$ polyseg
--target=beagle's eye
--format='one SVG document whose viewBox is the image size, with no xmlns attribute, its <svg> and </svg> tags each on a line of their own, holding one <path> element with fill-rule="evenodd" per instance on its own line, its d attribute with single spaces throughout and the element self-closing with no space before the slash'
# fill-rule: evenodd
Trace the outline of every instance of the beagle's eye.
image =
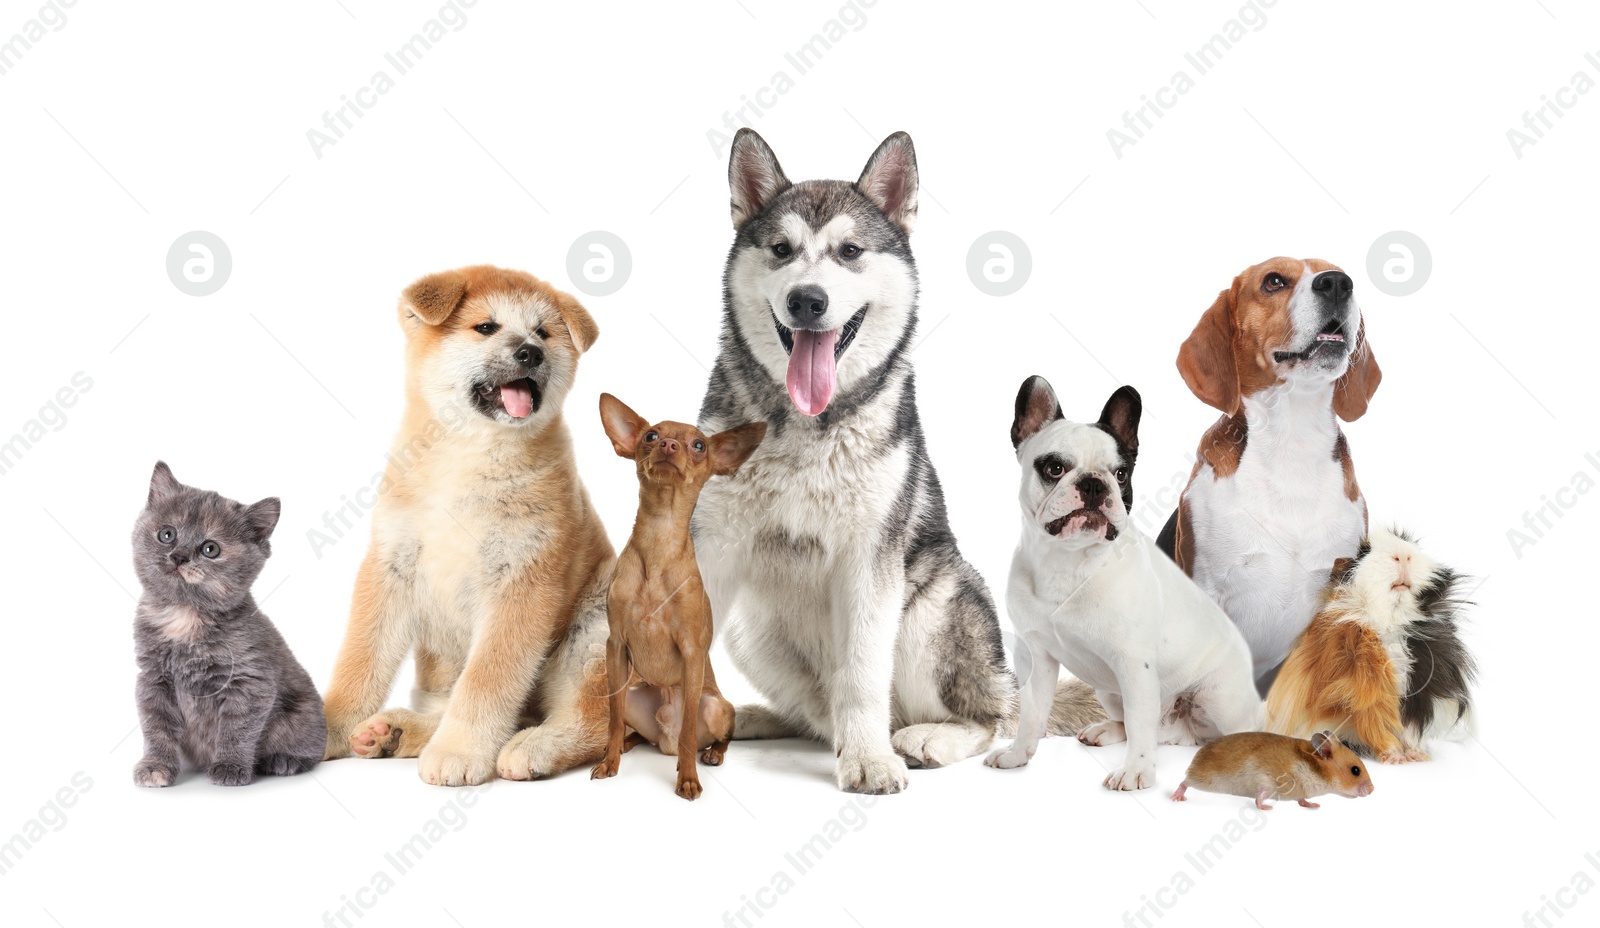
<svg viewBox="0 0 1600 928">
<path fill-rule="evenodd" d="M 202 545 L 200 550 L 203 555 L 210 559 L 215 559 L 220 555 L 221 551 L 220 545 L 213 541 L 207 540 Z"/>
<path fill-rule="evenodd" d="M 659 439 L 659 434 L 654 429 L 646 432 L 644 439 L 646 442 L 653 443 Z"/>
<path fill-rule="evenodd" d="M 482 335 L 487 336 L 492 335 L 499 330 L 500 326 L 496 323 L 492 321 L 485 321 L 474 327 L 475 331 Z"/>
<path fill-rule="evenodd" d="M 535 334 L 542 340 L 548 340 L 550 336 L 546 328 L 542 327 L 537 328 Z"/>
<path fill-rule="evenodd" d="M 839 252 L 840 256 L 847 260 L 852 260 L 860 256 L 864 250 L 861 247 L 852 243 L 846 243 L 840 247 Z"/>
<path fill-rule="evenodd" d="M 1263 279 L 1262 286 L 1263 291 L 1269 293 L 1275 292 L 1282 289 L 1287 286 L 1287 282 L 1283 276 L 1275 272 L 1267 274 Z"/>
<path fill-rule="evenodd" d="M 1046 465 L 1045 472 L 1050 479 L 1060 479 L 1066 471 L 1064 464 L 1058 461 L 1053 461 Z"/>
<path fill-rule="evenodd" d="M 693 450 L 698 453 L 703 453 L 705 449 L 705 441 L 696 439 L 693 443 Z"/>
<path fill-rule="evenodd" d="M 791 256 L 792 252 L 791 246 L 786 242 L 778 242 L 772 246 L 772 250 L 775 256 L 779 258 L 787 258 Z"/>
<path fill-rule="evenodd" d="M 176 537 L 175 530 L 169 526 L 163 526 L 156 534 L 157 540 L 164 545 L 171 545 L 175 543 Z"/>
</svg>

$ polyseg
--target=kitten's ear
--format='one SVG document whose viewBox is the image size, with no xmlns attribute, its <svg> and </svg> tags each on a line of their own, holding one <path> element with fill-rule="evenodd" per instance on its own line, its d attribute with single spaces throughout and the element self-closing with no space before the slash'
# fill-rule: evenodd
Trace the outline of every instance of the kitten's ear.
<svg viewBox="0 0 1600 928">
<path fill-rule="evenodd" d="M 152 476 L 147 499 L 147 505 L 153 505 L 171 498 L 177 494 L 182 488 L 182 484 L 177 481 L 168 465 L 163 461 L 157 461 Z"/>
<path fill-rule="evenodd" d="M 257 534 L 258 540 L 263 541 L 269 539 L 280 517 L 281 511 L 281 503 L 279 498 L 271 497 L 262 500 L 246 508 L 245 512 L 249 525 Z"/>
</svg>

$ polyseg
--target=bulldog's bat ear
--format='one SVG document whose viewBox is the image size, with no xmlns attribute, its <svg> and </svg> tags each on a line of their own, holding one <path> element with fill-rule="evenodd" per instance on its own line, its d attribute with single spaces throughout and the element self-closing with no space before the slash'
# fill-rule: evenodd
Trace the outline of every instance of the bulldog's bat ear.
<svg viewBox="0 0 1600 928">
<path fill-rule="evenodd" d="M 1098 423 L 1111 434 L 1126 453 L 1136 453 L 1138 448 L 1138 427 L 1142 412 L 1142 402 L 1139 394 L 1133 387 L 1124 385 L 1113 393 L 1102 410 Z"/>
<path fill-rule="evenodd" d="M 429 275 L 417 280 L 403 291 L 401 305 L 402 315 L 414 316 L 429 325 L 439 325 L 449 318 L 465 297 L 467 286 L 466 276 L 459 271 L 448 271 Z"/>
<path fill-rule="evenodd" d="M 602 392 L 599 401 L 599 406 L 603 427 L 618 457 L 634 459 L 640 436 L 650 426 L 646 420 L 611 394 Z"/>
<path fill-rule="evenodd" d="M 883 141 L 869 160 L 856 184 L 857 189 L 875 203 L 888 218 L 908 234 L 912 231 L 917 212 L 919 175 L 912 140 L 908 134 L 902 131 L 893 134 Z"/>
<path fill-rule="evenodd" d="M 1035 374 L 1023 382 L 1016 399 L 1013 425 L 1011 429 L 1011 439 L 1014 448 L 1036 433 L 1047 423 L 1064 418 L 1060 405 L 1052 388 L 1046 379 Z"/>
<path fill-rule="evenodd" d="M 791 185 L 772 150 L 758 133 L 748 128 L 742 128 L 736 135 L 732 145 L 728 172 L 731 198 L 732 224 L 736 230 L 762 211 L 771 200 Z"/>
</svg>

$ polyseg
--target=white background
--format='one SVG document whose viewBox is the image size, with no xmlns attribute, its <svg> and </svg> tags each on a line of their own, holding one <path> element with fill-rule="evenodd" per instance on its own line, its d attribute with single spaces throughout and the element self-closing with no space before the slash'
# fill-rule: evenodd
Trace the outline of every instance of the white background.
<svg viewBox="0 0 1600 928">
<path fill-rule="evenodd" d="M 315 155 L 306 136 L 439 9 L 436 0 L 130 4 L 81 0 L 0 78 L 5 187 L 0 239 L 5 275 L 0 441 L 21 430 L 79 370 L 93 385 L 0 480 L 0 552 L 6 601 L 0 674 L 9 710 L 0 762 L 0 843 L 43 814 L 51 827 L 0 879 L 4 924 L 86 927 L 124 921 L 285 926 L 340 923 L 478 927 L 563 920 L 659 925 L 1142 924 L 1286 925 L 1401 922 L 1515 926 L 1549 903 L 1574 924 L 1600 921 L 1600 893 L 1569 889 L 1600 844 L 1592 805 L 1597 494 L 1562 493 L 1561 520 L 1518 553 L 1506 534 L 1581 474 L 1600 482 L 1600 434 L 1593 409 L 1595 162 L 1600 93 L 1586 94 L 1519 159 L 1505 133 L 1581 71 L 1599 81 L 1600 16 L 1574 0 L 1473 5 L 1279 2 L 1120 159 L 1106 137 L 1240 10 L 1237 0 L 928 6 L 881 0 L 803 76 L 785 58 L 840 12 L 839 4 L 732 0 L 695 5 L 520 4 L 482 0 L 334 145 Z M 1238 270 L 1274 254 L 1327 258 L 1352 272 L 1384 379 L 1367 417 L 1346 427 L 1373 518 L 1411 526 L 1437 558 L 1481 579 L 1469 635 L 1483 662 L 1480 741 L 1440 748 L 1433 763 L 1375 771 L 1376 795 L 1254 817 L 1244 800 L 1205 795 L 1168 803 L 1191 752 L 1164 748 L 1158 788 L 1132 797 L 1099 788 L 1121 751 L 1048 740 L 1026 771 L 1001 773 L 972 762 L 913 775 L 907 794 L 865 802 L 834 790 L 827 747 L 794 742 L 736 746 L 692 806 L 671 795 L 671 759 L 632 752 L 616 780 L 492 784 L 424 859 L 380 894 L 369 889 L 385 858 L 466 794 L 422 785 L 411 761 L 336 761 L 304 776 L 225 791 L 191 775 L 167 791 L 136 790 L 129 532 L 157 457 L 185 481 L 246 501 L 279 494 L 285 511 L 257 594 L 320 685 L 328 681 L 367 524 L 316 555 L 306 533 L 377 473 L 402 409 L 397 293 L 422 273 L 483 261 L 524 268 L 571 289 L 565 255 L 579 234 L 607 229 L 631 247 L 632 275 L 615 296 L 584 298 L 603 329 L 568 406 L 583 474 L 617 545 L 630 528 L 637 487 L 600 432 L 594 397 L 608 389 L 653 418 L 693 418 L 713 359 L 729 227 L 724 155 L 706 135 L 782 69 L 794 85 L 753 120 L 793 177 L 855 177 L 880 138 L 900 128 L 914 136 L 924 187 L 915 247 L 922 278 L 921 410 L 961 546 L 1000 593 L 1018 527 L 1008 425 L 1016 386 L 1032 372 L 1049 376 L 1072 416 L 1089 417 L 1125 381 L 1146 399 L 1135 514 L 1154 533 L 1213 413 L 1186 391 L 1172 361 L 1196 319 Z M 1433 255 L 1432 277 L 1414 296 L 1384 296 L 1365 270 L 1369 245 L 1395 228 L 1421 235 Z M 1014 296 L 984 296 L 965 273 L 968 246 L 997 228 L 1028 242 L 1034 270 Z M 164 270 L 169 245 L 199 228 L 231 247 L 233 274 L 214 296 L 185 296 Z M 784 860 L 842 813 L 855 825 L 803 876 Z M 1232 824 L 1247 833 L 1203 876 L 1184 859 Z M 37 13 L 38 0 L 0 2 L 0 41 Z M 62 815 L 45 807 L 79 772 L 93 783 Z M 750 693 L 724 659 L 717 669 L 736 701 Z"/>
</svg>

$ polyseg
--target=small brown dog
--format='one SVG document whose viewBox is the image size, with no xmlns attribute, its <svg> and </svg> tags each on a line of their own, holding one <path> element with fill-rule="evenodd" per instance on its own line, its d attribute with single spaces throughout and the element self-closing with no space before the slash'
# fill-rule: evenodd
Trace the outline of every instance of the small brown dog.
<svg viewBox="0 0 1600 928">
<path fill-rule="evenodd" d="M 610 394 L 600 395 L 601 422 L 619 457 L 634 459 L 640 484 L 640 504 L 633 532 L 619 558 L 608 598 L 607 676 L 610 682 L 609 712 L 610 734 L 606 755 L 592 770 L 592 779 L 612 777 L 618 772 L 621 754 L 645 740 L 678 757 L 676 794 L 691 801 L 702 794 L 694 753 L 707 765 L 721 765 L 733 728 L 734 708 L 719 692 L 708 660 L 714 622 L 690 538 L 690 520 L 702 488 L 712 476 L 733 474 L 765 437 L 766 423 L 746 423 L 708 437 L 691 425 L 667 421 L 652 425 Z M 635 732 L 624 742 L 625 728 Z"/>
</svg>

